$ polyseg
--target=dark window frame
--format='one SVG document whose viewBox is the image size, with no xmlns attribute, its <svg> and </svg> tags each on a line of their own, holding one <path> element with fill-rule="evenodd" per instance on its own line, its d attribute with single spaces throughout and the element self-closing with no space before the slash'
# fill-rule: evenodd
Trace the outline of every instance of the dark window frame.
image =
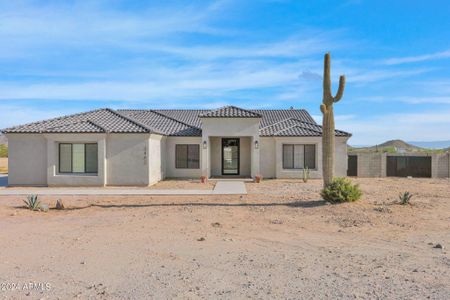
<svg viewBox="0 0 450 300">
<path fill-rule="evenodd" d="M 201 157 L 200 149 L 200 145 L 198 144 L 176 144 L 175 147 L 175 168 L 178 169 L 200 169 L 200 155 Z M 178 156 L 177 158 L 178 152 L 178 148 L 181 146 L 186 146 L 186 162 L 185 160 L 186 167 L 182 167 L 178 165 Z M 196 160 L 198 159 L 198 166 L 189 166 L 189 160 L 190 162 L 189 155 L 189 148 L 194 146 L 197 148 L 196 152 L 198 153 L 198 157 Z"/>
<path fill-rule="evenodd" d="M 61 174 L 98 174 L 98 143 L 59 143 L 58 148 L 58 173 Z M 84 172 L 73 172 L 73 145 L 75 144 L 83 144 L 84 146 Z M 86 149 L 86 145 L 96 145 L 97 147 L 97 172 L 86 172 L 87 160 Z M 70 145 L 71 147 L 71 153 L 70 157 L 71 161 L 71 171 L 69 172 L 61 171 L 61 145 Z"/>
<path fill-rule="evenodd" d="M 282 168 L 285 170 L 302 170 L 308 167 L 309 170 L 317 170 L 317 158 L 316 160 L 317 152 L 317 148 L 316 144 L 283 144 L 282 147 Z M 303 146 L 303 168 L 296 168 L 295 165 L 295 146 Z M 314 146 L 314 168 L 309 168 L 307 165 L 306 152 L 306 146 Z M 285 150 L 284 150 L 286 146 L 292 146 L 292 167 L 286 167 L 285 164 Z"/>
</svg>

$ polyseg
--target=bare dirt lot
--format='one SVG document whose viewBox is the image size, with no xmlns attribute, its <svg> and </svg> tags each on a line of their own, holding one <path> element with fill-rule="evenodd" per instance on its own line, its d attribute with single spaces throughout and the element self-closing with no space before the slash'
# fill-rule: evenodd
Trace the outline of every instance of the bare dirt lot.
<svg viewBox="0 0 450 300">
<path fill-rule="evenodd" d="M 329 205 L 320 199 L 319 192 L 322 182 L 315 180 L 308 182 L 277 180 L 246 184 L 250 195 L 242 196 L 122 197 L 63 197 L 67 211 L 32 212 L 19 207 L 23 204 L 21 197 L 0 197 L 0 282 L 6 291 L 0 290 L 0 298 L 24 298 L 28 293 L 30 299 L 113 298 L 227 298 L 333 298 L 448 299 L 450 292 L 450 186 L 449 180 L 413 179 L 357 179 L 364 192 L 364 199 L 356 203 Z M 394 205 L 399 193 L 408 190 L 414 194 L 411 205 Z M 23 289 L 28 282 L 48 284 L 42 291 Z M 55 197 L 42 197 L 42 201 L 54 206 Z M 13 283 L 20 286 L 11 291 Z"/>
<path fill-rule="evenodd" d="M 0 174 L 7 173 L 8 171 L 8 158 L 6 158 L 0 157 Z"/>
</svg>

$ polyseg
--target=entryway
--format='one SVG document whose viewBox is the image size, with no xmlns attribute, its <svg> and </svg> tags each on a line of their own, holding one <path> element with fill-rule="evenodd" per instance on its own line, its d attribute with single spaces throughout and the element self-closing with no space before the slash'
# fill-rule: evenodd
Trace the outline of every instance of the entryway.
<svg viewBox="0 0 450 300">
<path fill-rule="evenodd" d="M 222 175 L 240 175 L 240 138 L 222 138 Z"/>
</svg>

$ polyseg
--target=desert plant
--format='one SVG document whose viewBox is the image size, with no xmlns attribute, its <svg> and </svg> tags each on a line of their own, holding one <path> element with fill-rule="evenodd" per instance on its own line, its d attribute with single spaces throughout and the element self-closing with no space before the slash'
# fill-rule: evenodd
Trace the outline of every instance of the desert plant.
<svg viewBox="0 0 450 300">
<path fill-rule="evenodd" d="M 323 123 L 322 144 L 323 172 L 324 188 L 332 182 L 334 175 L 334 166 L 335 144 L 335 126 L 333 108 L 333 104 L 339 101 L 343 95 L 345 84 L 345 76 L 340 75 L 339 86 L 336 96 L 333 97 L 331 88 L 330 69 L 330 53 L 326 53 L 324 59 L 323 93 L 323 102 L 320 107 L 323 116 L 322 125 Z"/>
<path fill-rule="evenodd" d="M 310 175 L 310 171 L 308 167 L 307 167 L 303 169 L 303 182 L 306 183 L 309 179 Z"/>
<path fill-rule="evenodd" d="M 362 192 L 357 184 L 353 184 L 349 179 L 345 178 L 334 178 L 331 183 L 322 189 L 321 194 L 322 198 L 327 201 L 333 203 L 352 202 L 358 200 L 362 196 Z"/>
<path fill-rule="evenodd" d="M 34 211 L 39 210 L 41 202 L 40 204 L 40 202 L 37 195 L 29 195 L 28 197 L 27 195 L 27 200 L 23 200 L 25 203 L 28 209 L 32 210 Z"/>
<path fill-rule="evenodd" d="M 407 191 L 403 193 L 400 193 L 399 196 L 399 202 L 401 205 L 405 205 L 410 204 L 410 201 L 413 196 L 412 194 Z"/>
</svg>

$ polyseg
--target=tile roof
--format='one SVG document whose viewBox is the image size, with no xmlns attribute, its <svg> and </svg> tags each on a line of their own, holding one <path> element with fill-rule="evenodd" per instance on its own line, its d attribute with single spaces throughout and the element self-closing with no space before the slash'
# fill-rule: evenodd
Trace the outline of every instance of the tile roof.
<svg viewBox="0 0 450 300">
<path fill-rule="evenodd" d="M 150 130 L 144 126 L 140 125 L 137 121 L 132 120 L 111 109 L 99 109 L 95 110 L 56 118 L 9 128 L 3 130 L 4 133 L 56 133 L 59 127 L 62 132 L 76 132 L 80 133 L 85 132 L 93 132 L 95 125 L 102 129 L 96 129 L 96 132 L 127 133 L 141 133 L 150 132 Z"/>
<path fill-rule="evenodd" d="M 224 107 L 218 108 L 218 109 L 203 113 L 198 116 L 201 118 L 260 118 L 263 117 L 259 114 L 252 111 L 246 110 L 238 107 L 232 106 L 226 106 Z"/>
<path fill-rule="evenodd" d="M 316 124 L 303 121 L 293 118 L 289 118 L 279 122 L 260 128 L 260 136 L 322 136 L 322 126 Z M 335 130 L 335 136 L 352 136 L 348 133 L 340 130 Z"/>
<path fill-rule="evenodd" d="M 136 120 L 149 127 L 154 133 L 158 133 L 163 135 L 178 136 L 201 136 L 202 134 L 201 129 L 190 125 L 185 123 L 152 110 L 146 110 L 144 111 L 122 111 L 121 113 L 125 115 L 134 120 Z"/>
<path fill-rule="evenodd" d="M 260 125 L 260 136 L 322 136 L 322 127 L 316 123 L 306 110 L 298 109 L 276 110 L 246 110 L 231 106 L 215 110 L 178 110 L 170 109 L 148 110 L 114 110 L 105 108 L 43 121 L 31 123 L 2 130 L 6 133 L 154 133 L 171 136 L 202 136 L 202 117 L 223 117 L 239 116 L 245 118 L 261 118 Z M 351 136 L 350 134 L 336 129 L 336 136 Z"/>
</svg>

